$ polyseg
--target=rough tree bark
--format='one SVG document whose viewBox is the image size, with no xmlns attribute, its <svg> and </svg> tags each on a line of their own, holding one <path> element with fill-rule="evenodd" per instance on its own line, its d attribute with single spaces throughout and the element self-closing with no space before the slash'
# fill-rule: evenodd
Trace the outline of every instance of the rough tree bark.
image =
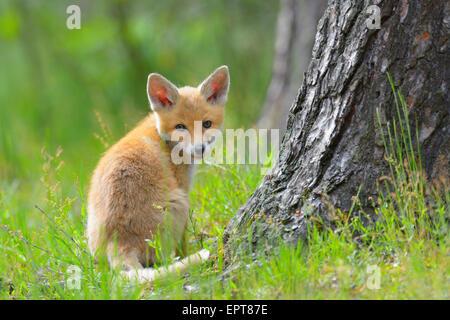
<svg viewBox="0 0 450 320">
<path fill-rule="evenodd" d="M 267 220 L 271 220 L 287 242 L 304 239 L 307 234 L 306 222 L 308 214 L 319 215 L 327 221 L 326 207 L 322 200 L 322 194 L 327 193 L 329 202 L 345 211 L 351 207 L 351 197 L 357 194 L 358 188 L 363 184 L 359 197 L 364 207 L 370 208 L 368 197 L 377 197 L 376 180 L 386 172 L 384 151 L 376 115 L 376 107 L 380 110 L 382 121 L 385 124 L 396 116 L 393 95 L 385 73 L 390 72 L 396 86 L 405 97 L 410 119 L 417 119 L 424 169 L 430 179 L 439 176 L 448 177 L 450 153 L 449 95 L 448 97 L 450 4 L 447 0 L 400 1 L 384 0 L 330 0 L 318 27 L 310 65 L 297 97 L 291 108 L 278 160 L 274 167 L 263 179 L 262 183 L 229 223 L 224 235 L 226 261 L 231 262 L 245 243 L 248 227 L 258 225 L 260 236 L 253 234 L 252 242 L 256 243 L 272 239 Z M 375 3 L 381 10 L 381 29 L 368 29 L 366 21 L 369 16 L 366 9 Z M 256 219 L 262 215 L 270 219 Z"/>
<path fill-rule="evenodd" d="M 316 32 L 316 26 L 326 7 L 327 0 L 280 0 L 280 7 L 277 19 L 276 31 L 274 44 L 274 56 L 272 70 L 272 75 L 261 114 L 257 124 L 257 128 L 276 128 L 280 130 L 280 138 L 284 134 L 286 127 L 286 122 L 290 107 L 297 93 L 304 74 L 311 58 L 311 53 Z"/>
</svg>

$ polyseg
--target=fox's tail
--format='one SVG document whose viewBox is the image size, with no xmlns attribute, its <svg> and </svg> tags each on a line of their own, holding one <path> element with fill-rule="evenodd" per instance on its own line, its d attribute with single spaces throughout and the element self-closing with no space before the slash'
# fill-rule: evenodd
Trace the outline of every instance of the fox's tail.
<svg viewBox="0 0 450 320">
<path fill-rule="evenodd" d="M 142 283 L 146 282 L 153 283 L 154 280 L 181 273 L 185 272 L 187 268 L 191 266 L 200 264 L 208 260 L 210 255 L 210 251 L 203 249 L 189 256 L 166 267 L 162 267 L 157 269 L 151 268 L 138 269 L 134 270 L 126 271 L 122 271 L 121 274 L 127 278 L 131 280 L 137 280 L 138 283 Z"/>
</svg>

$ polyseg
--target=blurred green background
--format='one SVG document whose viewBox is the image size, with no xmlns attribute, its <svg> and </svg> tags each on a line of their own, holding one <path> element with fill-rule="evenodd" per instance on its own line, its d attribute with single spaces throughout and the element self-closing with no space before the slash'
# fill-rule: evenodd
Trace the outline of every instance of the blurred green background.
<svg viewBox="0 0 450 320">
<path fill-rule="evenodd" d="M 41 148 L 45 147 L 52 155 L 61 145 L 65 164 L 62 174 L 66 182 L 63 186 L 67 191 L 74 186 L 69 182 L 77 180 L 86 188 L 89 177 L 105 146 L 95 135 L 103 135 L 95 110 L 111 128 L 113 142 L 121 137 L 149 112 L 145 88 L 147 75 L 152 72 L 161 73 L 177 85 L 196 85 L 218 66 L 225 64 L 230 67 L 231 86 L 225 126 L 229 128 L 248 127 L 254 124 L 258 118 L 270 78 L 276 17 L 279 5 L 277 0 L 202 0 L 180 1 L 171 0 L 157 1 L 93 1 L 1 0 L 0 5 L 0 179 L 4 187 L 13 183 L 27 195 L 37 189 L 42 171 Z M 81 30 L 69 30 L 66 26 L 67 15 L 66 8 L 73 3 L 81 7 Z"/>
</svg>

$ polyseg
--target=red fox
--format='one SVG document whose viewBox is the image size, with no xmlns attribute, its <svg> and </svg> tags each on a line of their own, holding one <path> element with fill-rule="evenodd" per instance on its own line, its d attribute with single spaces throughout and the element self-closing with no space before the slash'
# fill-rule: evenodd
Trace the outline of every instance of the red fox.
<svg viewBox="0 0 450 320">
<path fill-rule="evenodd" d="M 148 241 L 153 239 L 156 234 L 163 234 L 162 238 L 168 238 L 175 244 L 178 254 L 186 255 L 185 233 L 190 209 L 188 194 L 194 171 L 194 164 L 173 162 L 173 152 L 175 147 L 181 145 L 180 153 L 186 159 L 201 159 L 208 153 L 215 138 L 214 133 L 222 127 L 230 80 L 228 66 L 221 66 L 210 75 L 196 88 L 187 86 L 178 88 L 160 74 L 154 73 L 149 75 L 147 83 L 147 94 L 153 112 L 139 123 L 136 127 L 107 151 L 99 162 L 93 174 L 88 199 L 88 215 L 87 232 L 89 248 L 94 255 L 101 251 L 107 255 L 109 263 L 114 267 L 118 266 L 128 271 L 128 276 L 136 269 L 152 266 L 156 261 L 155 249 L 149 245 Z M 168 268 L 168 272 L 182 269 L 184 264 L 198 263 L 206 259 L 209 253 L 202 250 L 199 254 L 191 256 Z M 151 268 L 142 271 L 140 276 L 152 280 L 156 271 Z M 200 124 L 201 132 L 200 137 L 194 134 L 194 124 L 197 120 Z M 174 141 L 173 136 L 178 137 L 178 141 Z"/>
</svg>

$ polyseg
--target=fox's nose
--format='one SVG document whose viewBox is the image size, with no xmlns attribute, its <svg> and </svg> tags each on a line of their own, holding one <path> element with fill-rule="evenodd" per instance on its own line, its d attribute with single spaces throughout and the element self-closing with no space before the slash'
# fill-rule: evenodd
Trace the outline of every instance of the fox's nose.
<svg viewBox="0 0 450 320">
<path fill-rule="evenodd" d="M 203 154 L 205 150 L 205 146 L 203 144 L 199 144 L 195 146 L 195 153 L 199 154 Z"/>
</svg>

